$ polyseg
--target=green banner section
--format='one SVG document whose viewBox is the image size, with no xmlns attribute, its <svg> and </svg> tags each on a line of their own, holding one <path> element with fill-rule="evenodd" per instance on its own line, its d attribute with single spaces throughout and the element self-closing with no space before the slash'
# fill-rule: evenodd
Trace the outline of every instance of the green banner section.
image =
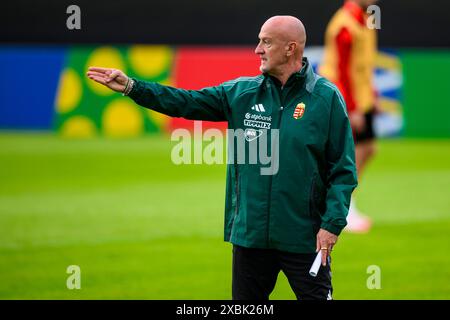
<svg viewBox="0 0 450 320">
<path fill-rule="evenodd" d="M 428 138 L 437 137 L 450 137 L 450 50 L 435 51 L 427 50 L 406 50 L 401 53 L 403 68 L 403 75 L 404 79 L 403 88 L 403 94 L 404 116 L 405 126 L 404 135 L 408 137 L 424 137 Z"/>
<path fill-rule="evenodd" d="M 139 107 L 130 100 L 87 78 L 86 73 L 89 66 L 96 66 L 121 69 L 129 76 L 150 81 L 154 81 L 171 85 L 170 75 L 173 63 L 174 51 L 169 46 L 159 46 L 137 45 L 136 46 L 94 47 L 74 47 L 69 50 L 65 67 L 61 74 L 56 103 L 56 117 L 54 122 L 56 130 L 64 137 L 79 138 L 86 138 L 98 135 L 114 137 L 136 137 L 145 132 L 154 132 L 163 131 L 167 121 L 167 117 L 153 111 Z"/>
</svg>

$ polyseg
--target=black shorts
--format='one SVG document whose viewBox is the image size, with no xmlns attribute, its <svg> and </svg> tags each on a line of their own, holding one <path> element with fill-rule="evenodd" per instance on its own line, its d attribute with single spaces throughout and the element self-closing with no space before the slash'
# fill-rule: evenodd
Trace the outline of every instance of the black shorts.
<svg viewBox="0 0 450 320">
<path fill-rule="evenodd" d="M 354 135 L 355 144 L 357 144 L 361 142 L 367 141 L 375 139 L 374 124 L 374 119 L 375 113 L 373 109 L 364 114 L 365 120 L 365 127 L 363 131 L 358 133 L 359 132 L 355 132 Z"/>
<path fill-rule="evenodd" d="M 332 300 L 331 270 L 330 267 L 331 259 L 329 258 L 326 267 L 321 266 L 316 277 L 313 277 L 308 273 L 315 258 L 316 254 L 302 254 L 286 252 L 273 249 L 261 249 L 247 248 L 234 245 L 233 250 L 232 281 L 232 294 L 233 300 L 268 300 L 271 293 L 275 286 L 279 272 L 283 271 L 287 278 L 290 285 L 298 300 Z"/>
</svg>

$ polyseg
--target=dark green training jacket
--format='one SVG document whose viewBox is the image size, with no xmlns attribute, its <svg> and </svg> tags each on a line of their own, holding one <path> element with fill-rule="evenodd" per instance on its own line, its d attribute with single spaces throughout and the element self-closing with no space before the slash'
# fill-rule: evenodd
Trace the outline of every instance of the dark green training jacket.
<svg viewBox="0 0 450 320">
<path fill-rule="evenodd" d="M 351 194 L 357 184 L 353 139 L 344 101 L 337 88 L 327 80 L 315 74 L 308 60 L 304 57 L 302 71 L 292 74 L 283 88 L 278 80 L 266 74 L 253 77 L 242 77 L 214 87 L 205 88 L 197 91 L 178 89 L 137 80 L 129 96 L 138 104 L 170 116 L 197 120 L 228 121 L 228 128 L 243 133 L 239 142 L 237 133 L 229 141 L 229 152 L 234 152 L 227 166 L 227 177 L 224 236 L 225 240 L 237 245 L 254 248 L 270 248 L 299 253 L 314 253 L 316 248 L 316 235 L 321 227 L 338 236 L 345 226 Z M 260 161 L 237 161 L 237 155 L 243 144 L 247 150 L 264 137 L 266 142 L 267 155 L 272 156 L 272 163 Z M 262 144 L 256 148 L 261 149 Z"/>
</svg>

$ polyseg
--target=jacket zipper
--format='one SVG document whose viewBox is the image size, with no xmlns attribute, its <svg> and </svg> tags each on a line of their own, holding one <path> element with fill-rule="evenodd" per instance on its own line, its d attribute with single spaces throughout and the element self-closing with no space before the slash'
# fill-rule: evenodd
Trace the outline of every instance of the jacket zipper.
<svg viewBox="0 0 450 320">
<path fill-rule="evenodd" d="M 239 208 L 239 199 L 240 201 L 239 192 L 239 176 L 238 172 L 237 167 L 238 166 L 234 165 L 235 175 L 235 183 L 236 201 L 235 210 L 233 218 L 232 225 L 230 233 L 230 241 L 232 240 L 233 232 L 235 224 L 235 220 L 237 216 Z"/>
<path fill-rule="evenodd" d="M 267 242 L 269 248 L 270 246 L 270 220 L 271 202 L 272 184 L 273 180 L 273 176 L 271 174 L 269 178 L 270 180 L 269 186 L 270 184 L 269 193 L 268 207 L 267 226 Z M 281 122 L 281 120 L 284 108 L 283 104 L 284 104 L 282 93 L 283 87 L 279 92 L 279 102 L 280 100 L 279 116 L 276 129 L 280 130 Z M 273 143 L 272 141 L 271 139 L 271 143 Z M 273 156 L 272 154 L 272 158 L 273 160 Z"/>
</svg>

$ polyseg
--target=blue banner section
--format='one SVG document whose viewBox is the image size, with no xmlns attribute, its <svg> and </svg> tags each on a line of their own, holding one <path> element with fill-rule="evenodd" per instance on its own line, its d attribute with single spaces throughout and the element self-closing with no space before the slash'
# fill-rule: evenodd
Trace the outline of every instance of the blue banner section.
<svg viewBox="0 0 450 320">
<path fill-rule="evenodd" d="M 54 102 L 61 70 L 63 66 L 66 49 L 63 47 L 28 47 L 24 46 L 10 47 L 0 47 L 0 129 L 52 129 L 52 124 L 54 113 Z"/>
</svg>

